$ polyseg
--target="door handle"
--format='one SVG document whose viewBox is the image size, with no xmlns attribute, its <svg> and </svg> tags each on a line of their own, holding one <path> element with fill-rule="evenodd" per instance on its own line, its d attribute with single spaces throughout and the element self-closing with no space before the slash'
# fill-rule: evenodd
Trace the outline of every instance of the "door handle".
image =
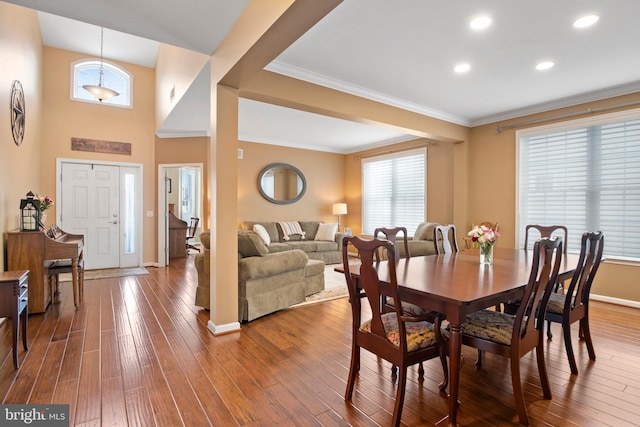
<svg viewBox="0 0 640 427">
<path fill-rule="evenodd" d="M 115 221 L 109 222 L 113 224 L 118 224 L 118 221 L 117 220 Z"/>
</svg>

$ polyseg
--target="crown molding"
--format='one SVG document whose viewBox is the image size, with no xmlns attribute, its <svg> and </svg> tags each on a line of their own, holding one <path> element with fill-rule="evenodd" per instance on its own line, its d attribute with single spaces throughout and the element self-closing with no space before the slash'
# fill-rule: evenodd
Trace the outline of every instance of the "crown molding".
<svg viewBox="0 0 640 427">
<path fill-rule="evenodd" d="M 298 67 L 293 66 L 276 61 L 272 61 L 265 69 L 276 73 L 340 91 L 402 109 L 449 122 L 469 127 L 470 123 L 467 119 L 444 112 L 422 105 L 413 103 L 397 98 L 393 97 L 336 79 L 329 77 Z"/>
<path fill-rule="evenodd" d="M 640 81 L 634 82 L 562 98 L 556 100 L 482 117 L 478 119 L 472 120 L 437 110 L 430 107 L 409 102 L 358 86 L 349 84 L 343 81 L 318 74 L 302 68 L 289 65 L 274 60 L 265 69 L 280 74 L 368 99 L 463 126 L 473 127 L 563 108 L 633 93 L 640 92 Z"/>
<path fill-rule="evenodd" d="M 169 138 L 179 138 L 200 137 L 209 137 L 211 133 L 207 130 L 195 131 L 173 130 L 163 130 L 161 131 L 157 131 L 156 134 L 157 137 L 162 139 Z"/>
<path fill-rule="evenodd" d="M 629 83 L 611 87 L 551 101 L 488 116 L 472 121 L 470 125 L 472 127 L 489 124 L 501 121 L 513 119 L 554 110 L 602 100 L 624 95 L 640 92 L 640 81 L 636 81 Z"/>
</svg>

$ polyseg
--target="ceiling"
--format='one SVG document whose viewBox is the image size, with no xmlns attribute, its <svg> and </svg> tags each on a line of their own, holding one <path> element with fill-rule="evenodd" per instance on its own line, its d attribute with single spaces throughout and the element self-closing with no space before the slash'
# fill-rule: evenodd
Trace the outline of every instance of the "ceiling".
<svg viewBox="0 0 640 427">
<path fill-rule="evenodd" d="M 497 0 L 461 0 L 454 2 L 431 0 L 346 0 L 267 66 L 269 70 L 466 126 L 474 126 L 513 118 L 532 113 L 640 91 L 640 24 L 640 2 L 633 0 L 610 2 L 599 0 L 541 0 L 534 2 L 508 2 Z M 210 55 L 249 1 L 245 0 L 165 0 L 158 2 L 151 0 L 59 0 L 52 2 L 37 0 L 14 0 L 10 2 L 57 15 L 39 14 L 43 44 L 99 56 L 100 25 L 105 27 L 104 57 L 154 67 L 158 41 Z M 243 140 L 345 153 L 414 138 L 398 132 L 241 99 L 239 115 L 239 137 Z M 157 134 L 164 136 L 208 134 L 208 101 L 199 94 L 208 94 L 208 71 L 204 70 Z M 483 31 L 470 30 L 469 22 L 480 13 L 490 16 L 493 23 Z M 571 27 L 574 20 L 586 14 L 597 14 L 601 19 L 591 27 L 580 29 Z M 534 68 L 539 61 L 553 61 L 556 66 L 541 72 Z M 454 66 L 462 62 L 470 64 L 470 70 L 462 75 L 453 71 Z"/>
</svg>

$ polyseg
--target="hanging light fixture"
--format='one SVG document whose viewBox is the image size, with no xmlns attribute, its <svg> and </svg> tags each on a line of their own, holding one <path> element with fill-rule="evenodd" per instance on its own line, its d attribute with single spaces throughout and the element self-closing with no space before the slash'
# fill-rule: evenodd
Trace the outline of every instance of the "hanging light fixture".
<svg viewBox="0 0 640 427">
<path fill-rule="evenodd" d="M 82 87 L 93 95 L 101 102 L 106 99 L 109 99 L 115 96 L 119 96 L 119 93 L 112 89 L 106 88 L 102 85 L 103 81 L 103 37 L 104 29 L 105 28 L 101 27 L 101 43 L 100 60 L 99 83 L 98 85 L 83 85 Z"/>
</svg>

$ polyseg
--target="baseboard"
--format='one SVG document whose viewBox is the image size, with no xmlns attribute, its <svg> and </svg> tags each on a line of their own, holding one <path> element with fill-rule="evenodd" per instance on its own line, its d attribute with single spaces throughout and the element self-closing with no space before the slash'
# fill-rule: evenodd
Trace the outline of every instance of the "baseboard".
<svg viewBox="0 0 640 427">
<path fill-rule="evenodd" d="M 595 294 L 591 294 L 590 299 L 603 302 L 634 308 L 640 308 L 640 302 L 638 301 L 629 300 L 600 295 Z"/>
<path fill-rule="evenodd" d="M 210 320 L 209 319 L 208 325 L 208 329 L 212 331 L 214 336 L 231 333 L 241 331 L 240 324 L 239 322 L 234 322 L 222 325 L 217 325 Z"/>
</svg>

